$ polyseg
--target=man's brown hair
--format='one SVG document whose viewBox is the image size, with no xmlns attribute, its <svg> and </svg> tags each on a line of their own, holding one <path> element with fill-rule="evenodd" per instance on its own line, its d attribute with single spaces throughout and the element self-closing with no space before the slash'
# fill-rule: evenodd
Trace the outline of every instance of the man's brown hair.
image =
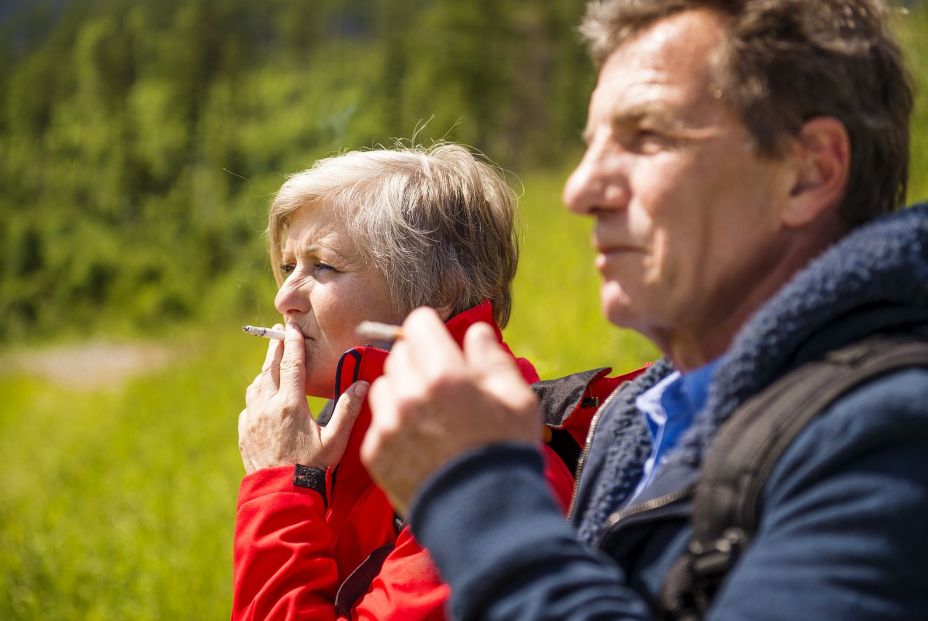
<svg viewBox="0 0 928 621">
<path fill-rule="evenodd" d="M 688 10 L 713 10 L 728 21 L 728 37 L 713 88 L 739 116 L 753 137 L 759 154 L 776 157 L 784 154 L 789 139 L 796 136 L 805 122 L 815 117 L 832 116 L 843 122 L 852 142 L 850 176 L 840 208 L 842 220 L 850 228 L 901 206 L 905 200 L 909 159 L 909 126 L 914 97 L 912 83 L 900 49 L 889 29 L 886 6 L 878 0 L 605 0 L 590 2 L 580 29 L 586 40 L 595 63 L 601 66 L 612 51 L 662 18 Z"/>
</svg>

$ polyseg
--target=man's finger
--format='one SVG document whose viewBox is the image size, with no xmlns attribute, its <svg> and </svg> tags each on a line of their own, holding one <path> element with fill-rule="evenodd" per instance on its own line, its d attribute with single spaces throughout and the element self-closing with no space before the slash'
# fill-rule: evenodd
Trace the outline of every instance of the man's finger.
<svg viewBox="0 0 928 621">
<path fill-rule="evenodd" d="M 329 422 L 322 430 L 321 437 L 326 465 L 331 466 L 339 462 L 346 447 L 353 427 L 368 393 L 369 384 L 363 380 L 351 385 L 338 399 Z"/>
<path fill-rule="evenodd" d="M 514 359 L 500 345 L 492 328 L 487 323 L 479 323 L 470 327 L 465 335 L 464 344 L 464 354 L 467 365 L 481 376 L 481 386 L 506 402 L 518 407 L 531 405 L 531 393 Z M 515 398 L 526 401 L 524 403 L 514 403 Z"/>
<path fill-rule="evenodd" d="M 449 365 L 459 367 L 463 360 L 460 348 L 451 336 L 443 322 L 434 309 L 427 307 L 420 307 L 411 312 L 403 324 L 403 339 L 409 346 L 409 354 L 412 361 L 420 370 L 426 372 L 443 368 Z"/>
<path fill-rule="evenodd" d="M 377 471 L 379 465 L 382 437 L 383 433 L 395 429 L 397 425 L 396 414 L 396 396 L 393 385 L 387 376 L 383 376 L 375 381 L 369 389 L 368 398 L 372 414 L 372 420 L 361 447 L 361 460 L 375 478 L 379 475 Z"/>
<path fill-rule="evenodd" d="M 384 365 L 384 374 L 389 380 L 393 387 L 394 391 L 403 394 L 414 394 L 423 386 L 423 380 L 420 370 L 415 363 L 411 355 L 410 344 L 404 339 L 395 343 Z"/>
<path fill-rule="evenodd" d="M 282 355 L 280 363 L 280 390 L 286 401 L 295 403 L 299 401 L 305 402 L 305 347 L 303 334 L 295 323 L 288 322 L 286 328 Z"/>
</svg>

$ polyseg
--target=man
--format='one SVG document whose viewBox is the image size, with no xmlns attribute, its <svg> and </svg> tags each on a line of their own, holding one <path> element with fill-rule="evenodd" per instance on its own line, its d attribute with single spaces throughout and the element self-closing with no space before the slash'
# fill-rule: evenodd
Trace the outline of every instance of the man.
<svg viewBox="0 0 928 621">
<path fill-rule="evenodd" d="M 410 520 L 414 535 L 429 548 L 451 590 L 455 618 L 655 619 L 662 587 L 692 535 L 689 493 L 721 425 L 748 400 L 797 367 L 878 333 L 912 337 L 928 320 L 928 210 L 918 207 L 894 215 L 905 194 L 912 89 L 898 48 L 887 31 L 885 8 L 875 0 L 614 0 L 590 5 L 583 29 L 601 71 L 590 105 L 584 158 L 568 182 L 563 197 L 570 210 L 593 218 L 603 311 L 612 323 L 636 329 L 658 344 L 667 357 L 604 404 L 581 471 L 570 525 L 563 523 L 542 481 L 534 400 L 485 330 L 473 327 L 460 351 L 428 309 L 412 313 L 387 363 L 387 374 L 370 389 L 374 420 L 362 452 L 370 470 Z M 758 530 L 711 601 L 708 619 L 917 619 L 928 610 L 924 568 L 928 554 L 928 370 L 913 367 L 887 374 L 854 389 L 818 414 L 792 442 L 765 481 Z"/>
</svg>

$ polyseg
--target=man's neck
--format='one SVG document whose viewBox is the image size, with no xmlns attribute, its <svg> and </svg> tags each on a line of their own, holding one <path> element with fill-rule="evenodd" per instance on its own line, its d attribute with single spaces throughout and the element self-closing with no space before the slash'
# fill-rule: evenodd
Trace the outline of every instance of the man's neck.
<svg viewBox="0 0 928 621">
<path fill-rule="evenodd" d="M 841 235 L 825 238 L 820 237 L 817 243 L 806 238 L 806 243 L 789 244 L 782 250 L 774 264 L 761 272 L 763 276 L 756 279 L 752 287 L 746 291 L 742 289 L 740 296 L 730 296 L 727 313 L 699 313 L 695 308 L 687 321 L 680 321 L 679 329 L 666 331 L 655 336 L 654 341 L 671 360 L 676 368 L 685 373 L 697 369 L 722 356 L 731 346 L 735 338 L 757 311 L 779 292 L 797 273 L 808 265 Z"/>
</svg>

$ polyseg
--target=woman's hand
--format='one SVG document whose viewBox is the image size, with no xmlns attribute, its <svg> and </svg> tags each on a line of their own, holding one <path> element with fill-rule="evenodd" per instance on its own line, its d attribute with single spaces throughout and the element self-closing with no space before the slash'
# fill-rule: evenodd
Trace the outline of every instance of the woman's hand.
<svg viewBox="0 0 928 621">
<path fill-rule="evenodd" d="M 247 474 L 266 468 L 297 463 L 313 467 L 324 468 L 337 464 L 345 450 L 351 429 L 359 413 L 368 389 L 367 382 L 357 382 L 347 389 L 337 401 L 331 420 L 324 428 L 313 420 L 306 400 L 304 384 L 306 369 L 304 336 L 294 323 L 287 323 L 285 341 L 271 340 L 262 370 L 246 391 L 246 408 L 240 413 L 238 425 L 240 454 Z"/>
</svg>

